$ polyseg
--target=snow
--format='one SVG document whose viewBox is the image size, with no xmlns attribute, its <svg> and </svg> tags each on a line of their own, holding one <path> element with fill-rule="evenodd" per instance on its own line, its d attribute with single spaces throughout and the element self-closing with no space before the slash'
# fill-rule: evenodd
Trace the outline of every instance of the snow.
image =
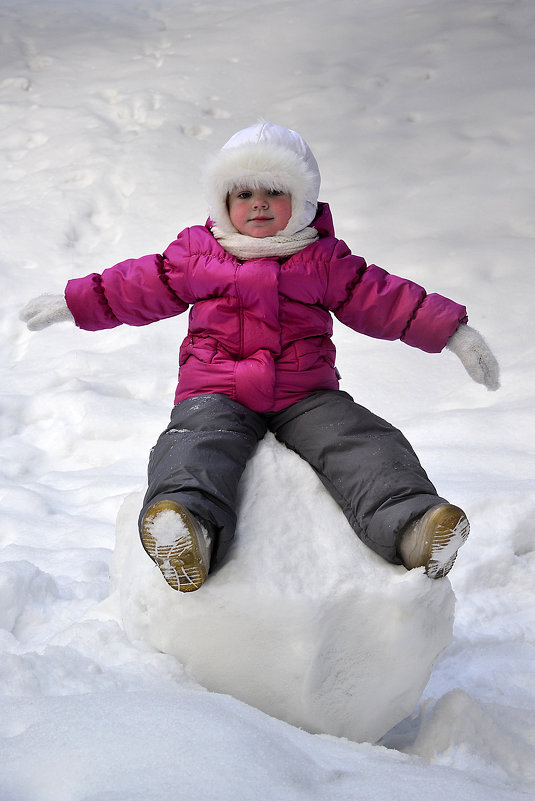
<svg viewBox="0 0 535 801">
<path fill-rule="evenodd" d="M 257 4 L 254 0 L 110 2 L 3 0 L 1 25 L 0 92 L 3 131 L 0 142 L 2 457 L 0 464 L 0 797 L 9 801 L 132 801 L 139 798 L 277 799 L 412 799 L 427 791 L 437 799 L 518 799 L 534 796 L 535 633 L 533 347 L 533 7 L 529 0 L 386 0 L 363 4 L 342 0 Z M 432 615 L 431 601 L 443 612 L 455 594 L 453 638 L 408 712 L 379 742 L 359 742 L 332 732 L 327 708 L 323 732 L 308 731 L 199 680 L 202 644 L 180 656 L 178 640 L 160 644 L 178 626 L 177 599 L 159 585 L 151 564 L 128 545 L 150 448 L 167 423 L 176 381 L 177 348 L 186 324 L 182 317 L 145 327 L 86 333 L 64 323 L 32 335 L 17 317 L 24 303 L 41 292 L 60 293 L 68 279 L 165 247 L 183 226 L 205 221 L 198 166 L 232 134 L 262 117 L 296 129 L 309 141 L 323 172 L 322 199 L 330 201 L 338 234 L 361 256 L 468 305 L 471 323 L 487 337 L 502 365 L 502 390 L 491 394 L 471 381 L 451 352 L 432 357 L 401 345 L 365 339 L 337 325 L 336 340 L 343 389 L 405 431 L 441 494 L 467 510 L 473 530 L 449 578 L 439 583 L 383 565 L 351 539 L 308 470 L 267 439 L 244 476 L 239 543 L 226 572 L 186 600 L 210 608 L 209 634 L 226 620 L 212 672 L 227 664 L 240 642 L 220 606 L 240 607 L 244 628 L 251 631 L 250 615 L 269 621 L 277 602 L 293 594 L 295 641 L 289 664 L 300 670 L 307 635 L 332 632 L 332 654 L 340 653 L 339 629 L 319 621 L 329 599 L 303 579 L 311 542 L 329 556 L 329 579 L 348 577 L 351 550 L 363 598 L 348 594 L 370 617 L 364 623 L 386 641 L 392 681 L 411 693 L 410 669 L 434 659 L 412 653 L 421 631 L 395 619 L 399 604 L 440 628 L 445 616 Z M 271 556 L 266 511 L 270 504 L 278 533 L 293 532 L 293 548 L 278 574 L 269 569 L 270 595 L 251 597 L 252 586 Z M 322 524 L 338 547 L 326 549 L 314 536 Z M 342 679 L 348 681 L 354 644 L 348 636 Z M 252 690 L 256 702 L 265 671 L 260 656 Z M 322 656 L 334 692 L 344 690 Z M 272 640 L 275 654 L 288 658 L 281 641 Z M 316 628 L 303 629 L 307 605 Z M 292 488 L 300 482 L 309 492 L 298 498 Z M 246 587 L 239 568 L 248 564 Z"/>
<path fill-rule="evenodd" d="M 140 641 L 178 658 L 189 674 L 208 689 L 230 695 L 280 719 L 313 732 L 347 737 L 355 741 L 375 742 L 413 711 L 439 655 L 451 642 L 455 599 L 449 581 L 434 583 L 421 572 L 391 566 L 363 545 L 354 535 L 342 513 L 307 464 L 278 444 L 271 434 L 261 444 L 244 473 L 236 543 L 230 558 L 200 591 L 186 595 L 172 594 L 139 545 L 136 522 L 143 495 L 128 497 L 119 514 L 112 577 L 126 633 L 132 641 Z M 404 654 L 395 670 L 391 670 L 393 655 Z"/>
</svg>

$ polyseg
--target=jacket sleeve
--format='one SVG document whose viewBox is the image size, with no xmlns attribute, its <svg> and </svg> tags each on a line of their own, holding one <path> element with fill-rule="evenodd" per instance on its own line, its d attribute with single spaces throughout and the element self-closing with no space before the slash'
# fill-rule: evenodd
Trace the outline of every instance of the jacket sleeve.
<svg viewBox="0 0 535 801">
<path fill-rule="evenodd" d="M 427 294 L 425 289 L 412 281 L 392 275 L 376 265 L 367 265 L 364 259 L 351 254 L 346 244 L 341 240 L 336 242 L 332 255 L 326 299 L 326 304 L 340 321 L 357 331 L 372 337 L 388 340 L 400 339 L 407 344 L 430 353 L 440 353 L 461 322 L 467 322 L 466 308 L 438 294 Z"/>
<path fill-rule="evenodd" d="M 182 300 L 177 291 L 176 282 L 173 288 L 169 285 L 169 263 L 166 255 L 155 254 L 124 261 L 104 270 L 102 274 L 94 273 L 83 278 L 74 279 L 68 282 L 65 292 L 65 299 L 78 327 L 87 330 L 97 330 L 116 327 L 121 324 L 140 326 L 162 319 L 180 314 L 188 308 L 188 304 Z"/>
</svg>

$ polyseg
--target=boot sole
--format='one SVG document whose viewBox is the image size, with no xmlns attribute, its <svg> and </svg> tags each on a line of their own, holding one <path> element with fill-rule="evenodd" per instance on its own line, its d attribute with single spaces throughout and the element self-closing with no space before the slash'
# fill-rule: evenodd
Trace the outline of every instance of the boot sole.
<svg viewBox="0 0 535 801">
<path fill-rule="evenodd" d="M 201 526 L 186 508 L 171 500 L 162 500 L 156 502 L 149 507 L 143 518 L 141 529 L 141 539 L 144 549 L 159 568 L 167 584 L 175 590 L 182 592 L 192 592 L 200 588 L 205 581 L 208 573 L 209 561 L 208 551 Z M 168 537 L 158 539 L 157 518 L 164 513 L 177 516 L 178 520 L 172 522 L 167 519 L 166 524 L 176 526 L 178 536 L 170 542 Z M 159 523 L 163 522 L 161 517 Z"/>
<path fill-rule="evenodd" d="M 431 578 L 440 578 L 447 575 L 455 562 L 459 548 L 465 543 L 470 531 L 469 523 L 464 512 L 456 506 L 447 505 L 432 510 L 426 523 L 426 529 L 432 533 L 428 548 L 425 562 L 426 574 Z"/>
</svg>

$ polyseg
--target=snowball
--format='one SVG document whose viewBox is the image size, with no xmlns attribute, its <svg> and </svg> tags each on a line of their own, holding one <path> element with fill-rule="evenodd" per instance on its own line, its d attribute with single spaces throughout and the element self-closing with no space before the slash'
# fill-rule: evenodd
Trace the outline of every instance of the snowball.
<svg viewBox="0 0 535 801">
<path fill-rule="evenodd" d="M 438 656 L 451 642 L 455 599 L 448 579 L 430 580 L 421 569 L 410 571 L 386 563 L 357 539 L 340 510 L 307 464 L 269 435 L 260 444 L 242 477 L 238 532 L 227 562 L 195 593 L 180 593 L 172 590 L 142 548 L 137 531 L 137 517 L 142 498 L 135 494 L 126 499 L 119 513 L 111 581 L 119 594 L 124 626 L 129 637 L 177 658 L 198 683 L 210 690 L 231 695 L 275 717 L 309 731 L 374 742 L 412 712 L 421 695 Z"/>
</svg>

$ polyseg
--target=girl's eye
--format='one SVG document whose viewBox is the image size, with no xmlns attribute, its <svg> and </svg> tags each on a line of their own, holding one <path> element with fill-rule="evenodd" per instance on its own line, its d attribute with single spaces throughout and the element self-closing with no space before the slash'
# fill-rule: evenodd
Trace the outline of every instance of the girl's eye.
<svg viewBox="0 0 535 801">
<path fill-rule="evenodd" d="M 274 190 L 269 190 L 269 194 L 272 196 L 279 196 L 284 194 L 285 193 L 281 190 L 272 189 Z"/>
<path fill-rule="evenodd" d="M 249 191 L 245 191 L 247 190 L 240 192 L 236 196 L 240 199 L 247 199 L 251 197 L 252 193 Z"/>
</svg>

